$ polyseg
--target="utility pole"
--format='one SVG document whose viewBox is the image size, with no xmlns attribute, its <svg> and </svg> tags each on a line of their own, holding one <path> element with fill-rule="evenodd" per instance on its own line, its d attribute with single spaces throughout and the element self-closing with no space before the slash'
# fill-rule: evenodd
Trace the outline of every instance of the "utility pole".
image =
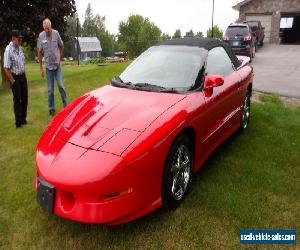
<svg viewBox="0 0 300 250">
<path fill-rule="evenodd" d="M 79 52 L 79 38 L 78 40 L 79 34 L 79 17 L 77 17 L 77 39 L 76 44 L 77 52 L 77 56 L 78 66 L 79 64 L 79 55 L 80 57 Z"/>
<path fill-rule="evenodd" d="M 213 0 L 212 13 L 212 39 L 214 36 L 214 0 Z"/>
</svg>

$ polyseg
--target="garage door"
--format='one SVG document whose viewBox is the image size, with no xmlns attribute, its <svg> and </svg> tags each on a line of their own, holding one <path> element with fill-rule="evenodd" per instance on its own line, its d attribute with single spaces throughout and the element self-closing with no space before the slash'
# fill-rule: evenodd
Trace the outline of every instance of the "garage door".
<svg viewBox="0 0 300 250">
<path fill-rule="evenodd" d="M 264 41 L 267 42 L 271 41 L 270 40 L 271 30 L 271 15 L 247 15 L 246 18 L 247 21 L 253 21 L 257 20 L 261 22 L 262 26 L 265 27 L 265 37 Z"/>
</svg>

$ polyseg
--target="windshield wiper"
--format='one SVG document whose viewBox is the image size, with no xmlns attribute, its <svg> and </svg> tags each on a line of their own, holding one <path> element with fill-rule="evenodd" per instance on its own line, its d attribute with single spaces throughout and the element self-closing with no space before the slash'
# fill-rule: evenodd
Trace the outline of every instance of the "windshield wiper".
<svg viewBox="0 0 300 250">
<path fill-rule="evenodd" d="M 130 82 L 125 82 L 118 76 L 117 76 L 113 78 L 111 82 L 111 83 L 113 86 L 122 87 L 127 87 L 134 88 L 134 85 Z"/>
<path fill-rule="evenodd" d="M 137 83 L 133 85 L 137 88 L 141 88 L 145 89 L 154 90 L 161 92 L 179 92 L 174 88 L 169 88 L 153 84 L 147 83 Z"/>
<path fill-rule="evenodd" d="M 173 93 L 180 93 L 180 91 L 179 91 L 175 88 L 163 88 L 165 89 L 160 91 L 160 92 Z"/>
<path fill-rule="evenodd" d="M 144 87 L 153 89 L 157 89 L 162 90 L 160 89 L 164 89 L 166 88 L 161 86 L 148 83 L 135 83 L 137 84 L 133 84 L 137 87 L 144 88 Z"/>
<path fill-rule="evenodd" d="M 139 89 L 151 91 L 151 90 L 161 92 L 178 93 L 179 91 L 174 88 L 168 88 L 161 86 L 153 84 L 147 83 L 138 83 L 134 84 L 131 82 L 125 82 L 118 76 L 114 78 L 113 78 L 111 82 L 112 85 L 115 86 L 124 88 Z"/>
<path fill-rule="evenodd" d="M 124 81 L 118 76 L 117 75 L 114 79 L 118 80 L 119 82 L 124 83 Z"/>
</svg>

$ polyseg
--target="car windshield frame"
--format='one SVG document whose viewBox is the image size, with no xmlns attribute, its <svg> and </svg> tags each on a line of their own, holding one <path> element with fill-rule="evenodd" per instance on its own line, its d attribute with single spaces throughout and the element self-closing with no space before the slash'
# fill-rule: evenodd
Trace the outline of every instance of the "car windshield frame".
<svg viewBox="0 0 300 250">
<path fill-rule="evenodd" d="M 195 46 L 177 45 L 160 45 L 151 47 L 134 60 L 124 71 L 120 76 L 114 78 L 111 83 L 113 86 L 157 92 L 185 93 L 202 85 L 203 81 L 203 77 L 199 77 L 199 74 L 203 74 L 203 68 L 205 64 L 208 52 L 205 48 Z M 185 75 L 182 74 L 183 71 Z"/>
<path fill-rule="evenodd" d="M 251 27 L 259 27 L 259 23 L 256 21 L 247 21 L 247 24 Z"/>
</svg>

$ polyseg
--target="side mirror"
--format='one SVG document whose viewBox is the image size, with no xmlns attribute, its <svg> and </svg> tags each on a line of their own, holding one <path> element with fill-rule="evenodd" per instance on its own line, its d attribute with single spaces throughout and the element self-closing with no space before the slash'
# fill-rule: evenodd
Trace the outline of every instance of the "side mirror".
<svg viewBox="0 0 300 250">
<path fill-rule="evenodd" d="M 213 88 L 220 86 L 222 86 L 224 84 L 224 80 L 222 76 L 218 75 L 207 75 L 205 78 L 204 84 L 204 88 L 205 96 L 209 97 L 210 96 L 213 94 Z"/>
</svg>

